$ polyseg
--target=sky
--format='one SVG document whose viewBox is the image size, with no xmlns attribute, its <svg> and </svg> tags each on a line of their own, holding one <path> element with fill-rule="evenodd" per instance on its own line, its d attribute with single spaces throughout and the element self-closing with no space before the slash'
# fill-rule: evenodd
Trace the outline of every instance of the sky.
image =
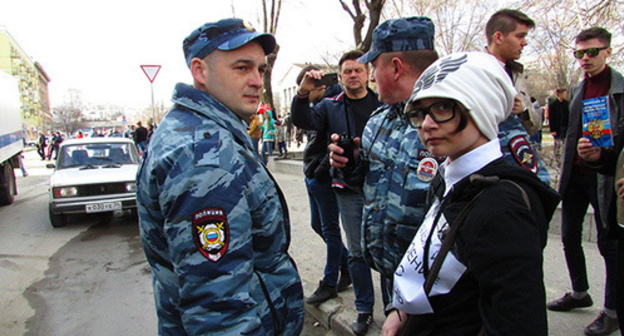
<svg viewBox="0 0 624 336">
<path fill-rule="evenodd" d="M 5 0 L 0 11 L 0 25 L 5 27 L 20 46 L 33 60 L 39 62 L 51 79 L 49 85 L 51 106 L 62 105 L 67 99 L 69 89 L 79 89 L 84 104 L 111 104 L 139 108 L 151 106 L 151 92 L 150 83 L 139 65 L 162 65 L 153 85 L 155 103 L 168 105 L 175 85 L 179 82 L 191 83 L 192 79 L 184 60 L 182 42 L 193 30 L 205 23 L 234 16 L 250 21 L 261 32 L 261 0 L 181 0 L 173 1 L 151 0 L 113 0 L 98 2 L 79 0 Z M 319 62 L 328 54 L 339 54 L 354 47 L 351 19 L 336 0 L 284 0 L 276 37 L 281 47 L 273 74 L 273 85 L 292 63 Z"/>
</svg>

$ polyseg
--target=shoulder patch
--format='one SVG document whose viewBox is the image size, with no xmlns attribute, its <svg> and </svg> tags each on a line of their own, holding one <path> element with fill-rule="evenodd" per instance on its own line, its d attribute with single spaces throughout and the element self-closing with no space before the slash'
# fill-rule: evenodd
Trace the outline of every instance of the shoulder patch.
<svg viewBox="0 0 624 336">
<path fill-rule="evenodd" d="M 509 143 L 510 150 L 514 158 L 518 164 L 536 174 L 537 174 L 538 170 L 537 156 L 536 155 L 525 136 L 520 135 L 511 139 Z"/>
<path fill-rule="evenodd" d="M 192 233 L 195 244 L 198 249 L 205 257 L 214 262 L 218 261 L 226 252 L 229 244 L 229 226 L 225 212 L 221 209 L 211 208 L 213 209 L 205 209 L 194 213 L 192 220 Z"/>
</svg>

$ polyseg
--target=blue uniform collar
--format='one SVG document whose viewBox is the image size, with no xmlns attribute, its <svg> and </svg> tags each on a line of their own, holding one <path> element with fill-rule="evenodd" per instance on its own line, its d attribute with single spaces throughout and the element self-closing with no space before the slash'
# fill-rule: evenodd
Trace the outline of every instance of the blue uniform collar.
<svg viewBox="0 0 624 336">
<path fill-rule="evenodd" d="M 183 83 L 179 83 L 175 85 L 172 101 L 176 104 L 196 112 L 210 119 L 217 124 L 233 133 L 235 137 L 243 141 L 248 148 L 253 148 L 247 129 L 248 124 L 235 114 L 227 107 L 204 91 L 195 88 L 189 85 Z"/>
</svg>

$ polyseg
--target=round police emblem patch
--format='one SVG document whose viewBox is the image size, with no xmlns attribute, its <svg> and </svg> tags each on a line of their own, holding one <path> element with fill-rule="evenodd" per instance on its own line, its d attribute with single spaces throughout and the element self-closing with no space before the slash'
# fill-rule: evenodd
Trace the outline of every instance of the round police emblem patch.
<svg viewBox="0 0 624 336">
<path fill-rule="evenodd" d="M 438 164 L 436 160 L 432 158 L 423 158 L 419 163 L 417 170 L 417 176 L 421 181 L 425 182 L 429 182 L 433 179 L 437 172 L 438 168 Z"/>
<path fill-rule="evenodd" d="M 193 214 L 192 226 L 192 231 L 195 244 L 199 251 L 207 258 L 212 261 L 216 262 L 226 253 L 229 242 L 229 226 L 225 212 L 221 209 L 204 209 Z"/>
<path fill-rule="evenodd" d="M 513 138 L 509 143 L 510 150 L 515 160 L 523 167 L 527 169 L 536 174 L 537 174 L 538 170 L 537 157 L 535 153 L 527 140 L 524 136 L 520 135 Z"/>
</svg>

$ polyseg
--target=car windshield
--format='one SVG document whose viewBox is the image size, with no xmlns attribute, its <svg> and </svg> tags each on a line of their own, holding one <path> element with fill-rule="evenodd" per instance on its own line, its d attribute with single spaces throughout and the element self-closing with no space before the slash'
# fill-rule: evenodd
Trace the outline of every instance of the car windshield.
<svg viewBox="0 0 624 336">
<path fill-rule="evenodd" d="M 75 167 L 105 165 L 109 165 L 138 164 L 138 155 L 135 149 L 128 143 L 98 143 L 96 144 L 85 144 L 67 145 L 62 147 L 58 162 L 59 169 Z"/>
</svg>

